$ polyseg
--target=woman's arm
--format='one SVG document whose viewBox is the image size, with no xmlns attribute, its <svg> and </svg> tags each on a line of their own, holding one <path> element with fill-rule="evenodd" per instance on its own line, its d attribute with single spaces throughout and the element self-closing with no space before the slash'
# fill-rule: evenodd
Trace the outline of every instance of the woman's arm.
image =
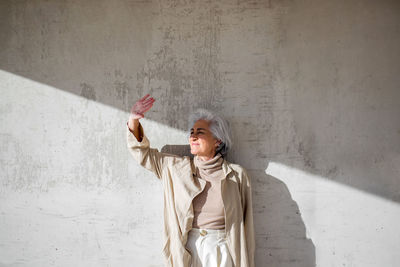
<svg viewBox="0 0 400 267">
<path fill-rule="evenodd" d="M 141 142 L 143 138 L 143 133 L 142 128 L 140 124 L 139 120 L 136 119 L 135 121 L 134 119 L 130 126 L 128 121 L 128 128 L 130 132 L 134 135 L 137 140 L 137 141 Z"/>
<path fill-rule="evenodd" d="M 156 149 L 150 147 L 150 142 L 144 134 L 144 132 L 139 120 L 144 117 L 144 113 L 148 111 L 152 106 L 155 100 L 147 94 L 146 96 L 136 102 L 132 108 L 127 125 L 127 144 L 129 151 L 139 164 L 145 168 L 151 171 L 161 180 L 162 174 L 162 170 L 167 166 L 166 159 L 166 155 L 160 152 Z"/>
<path fill-rule="evenodd" d="M 130 153 L 135 160 L 143 167 L 151 171 L 160 179 L 162 178 L 163 169 L 168 167 L 168 162 L 170 162 L 168 159 L 168 155 L 160 152 L 156 149 L 150 147 L 150 143 L 145 134 L 141 125 L 139 124 L 138 128 L 136 129 L 141 137 L 139 142 L 139 140 L 130 129 L 127 125 L 127 146 Z"/>
<path fill-rule="evenodd" d="M 131 110 L 128 122 L 128 125 L 129 129 L 134 135 L 139 142 L 141 142 L 143 137 L 143 133 L 139 120 L 144 117 L 144 113 L 148 111 L 152 106 L 155 101 L 153 97 L 147 98 L 151 95 L 147 94 L 146 95 L 135 103 Z"/>
</svg>

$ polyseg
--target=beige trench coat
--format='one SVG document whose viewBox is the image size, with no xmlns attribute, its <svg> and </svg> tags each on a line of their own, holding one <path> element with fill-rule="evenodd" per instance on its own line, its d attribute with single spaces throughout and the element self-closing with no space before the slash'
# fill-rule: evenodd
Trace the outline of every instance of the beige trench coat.
<svg viewBox="0 0 400 267">
<path fill-rule="evenodd" d="M 191 229 L 194 216 L 192 202 L 193 198 L 203 190 L 206 184 L 204 180 L 197 178 L 192 158 L 162 153 L 151 147 L 149 141 L 143 133 L 143 129 L 140 125 L 142 141 L 138 142 L 135 136 L 127 129 L 127 143 L 129 151 L 138 163 L 155 174 L 163 182 L 164 206 L 164 241 L 163 252 L 167 266 L 180 267 L 190 267 L 191 255 L 185 247 L 188 237 L 188 233 Z M 225 226 L 228 246 L 236 267 L 254 267 L 255 238 L 254 234 L 252 200 L 250 179 L 243 168 L 238 165 L 230 163 L 224 160 L 223 167 L 225 178 L 220 182 L 225 213 Z"/>
</svg>

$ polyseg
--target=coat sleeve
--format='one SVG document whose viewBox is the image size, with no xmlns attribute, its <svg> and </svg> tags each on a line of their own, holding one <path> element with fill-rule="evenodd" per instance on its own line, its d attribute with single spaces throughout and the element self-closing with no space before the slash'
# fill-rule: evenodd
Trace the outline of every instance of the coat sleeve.
<svg viewBox="0 0 400 267">
<path fill-rule="evenodd" d="M 127 146 L 130 153 L 133 157 L 140 165 L 154 173 L 158 177 L 156 178 L 162 179 L 162 170 L 167 167 L 167 159 L 166 154 L 160 152 L 156 149 L 150 147 L 150 142 L 144 134 L 143 129 L 141 125 L 139 125 L 140 132 L 140 136 L 143 137 L 141 142 L 139 142 L 131 131 L 127 125 Z"/>
<path fill-rule="evenodd" d="M 242 188 L 241 192 L 242 194 L 243 220 L 244 220 L 245 235 L 247 252 L 249 267 L 255 267 L 255 237 L 253 212 L 252 197 L 251 181 L 247 174 L 247 173 L 244 169 L 243 173 Z"/>
</svg>

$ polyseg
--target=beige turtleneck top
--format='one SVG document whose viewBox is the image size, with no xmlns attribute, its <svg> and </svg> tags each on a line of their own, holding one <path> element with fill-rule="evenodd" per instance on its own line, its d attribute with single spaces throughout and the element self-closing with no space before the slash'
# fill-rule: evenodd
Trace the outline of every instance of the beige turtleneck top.
<svg viewBox="0 0 400 267">
<path fill-rule="evenodd" d="M 205 229 L 225 229 L 225 222 L 224 207 L 221 192 L 221 181 L 224 177 L 224 173 L 222 167 L 223 160 L 222 155 L 218 153 L 213 159 L 206 161 L 202 161 L 196 155 L 194 158 L 194 163 L 196 167 L 197 177 L 206 181 L 206 185 L 203 191 L 193 199 L 193 206 L 194 214 L 193 227 Z"/>
</svg>

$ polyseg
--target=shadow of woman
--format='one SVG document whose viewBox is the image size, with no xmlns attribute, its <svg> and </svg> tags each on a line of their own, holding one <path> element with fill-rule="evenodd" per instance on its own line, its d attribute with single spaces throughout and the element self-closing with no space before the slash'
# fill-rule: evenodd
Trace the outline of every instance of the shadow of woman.
<svg viewBox="0 0 400 267">
<path fill-rule="evenodd" d="M 297 203 L 293 200 L 287 187 L 281 180 L 265 173 L 265 170 L 246 169 L 252 181 L 252 189 L 255 231 L 256 235 L 256 266 L 291 267 L 308 267 L 315 266 L 315 247 L 311 239 L 307 239 L 305 225 L 302 219 Z M 190 145 L 164 145 L 160 152 L 183 156 L 190 156 Z"/>
<path fill-rule="evenodd" d="M 302 219 L 297 203 L 293 200 L 287 187 L 281 180 L 265 173 L 265 170 L 247 170 L 252 182 L 254 218 L 256 233 L 256 260 L 257 266 L 281 266 L 306 267 L 315 266 L 315 247 L 311 239 L 307 239 L 305 225 Z"/>
</svg>

